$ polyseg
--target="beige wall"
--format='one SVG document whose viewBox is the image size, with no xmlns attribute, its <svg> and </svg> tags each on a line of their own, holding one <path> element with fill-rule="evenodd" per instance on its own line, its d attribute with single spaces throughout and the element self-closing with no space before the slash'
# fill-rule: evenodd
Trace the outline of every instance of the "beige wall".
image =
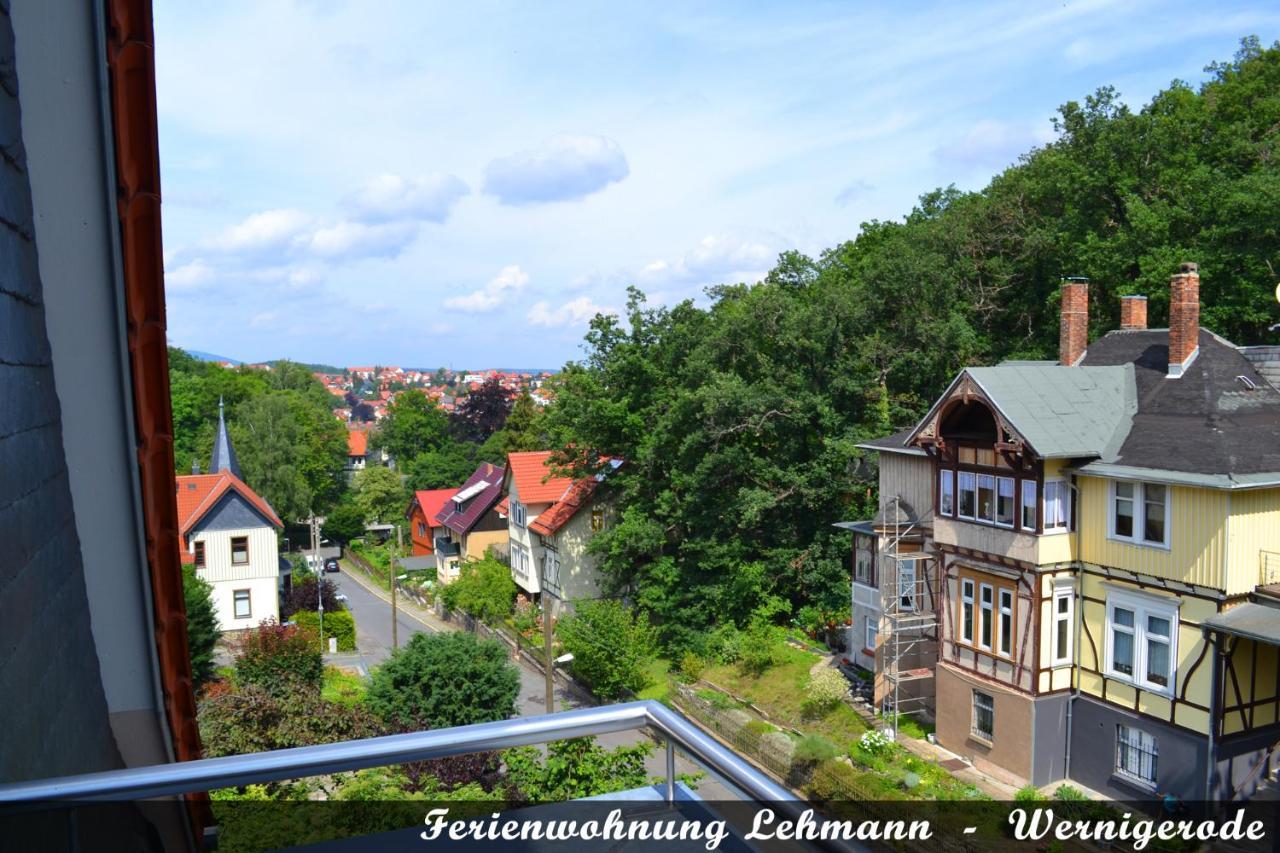
<svg viewBox="0 0 1280 853">
<path fill-rule="evenodd" d="M 937 669 L 937 708 L 936 737 L 942 746 L 973 761 L 981 770 L 981 763 L 988 763 L 1024 779 L 1031 778 L 1032 708 L 1032 698 L 1010 690 L 1004 686 L 970 676 L 947 664 L 941 662 Z M 971 735 L 972 721 L 973 693 L 976 688 L 994 699 L 994 738 L 989 744 Z"/>
<path fill-rule="evenodd" d="M 464 537 L 461 552 L 462 560 L 480 560 L 484 558 L 488 549 L 493 545 L 500 555 L 508 553 L 509 545 L 508 531 L 504 529 L 491 531 L 473 531 Z"/>
<path fill-rule="evenodd" d="M 555 541 L 560 562 L 560 597 L 567 601 L 600 598 L 598 558 L 587 553 L 587 547 L 594 533 L 591 529 L 591 519 L 594 502 L 583 507 L 556 533 Z M 614 521 L 610 507 L 605 506 L 605 525 Z"/>
<path fill-rule="evenodd" d="M 932 461 L 928 456 L 883 452 L 879 456 L 879 481 L 880 499 L 882 503 L 896 495 L 911 505 L 921 519 L 927 523 L 931 522 L 933 515 L 933 490 L 934 478 Z"/>
</svg>

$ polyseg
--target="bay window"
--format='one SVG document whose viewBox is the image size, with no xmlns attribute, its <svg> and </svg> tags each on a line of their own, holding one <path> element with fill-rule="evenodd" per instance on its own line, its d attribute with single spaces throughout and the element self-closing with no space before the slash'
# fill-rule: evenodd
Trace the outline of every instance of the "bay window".
<svg viewBox="0 0 1280 853">
<path fill-rule="evenodd" d="M 1015 484 L 1013 479 L 1008 477 L 998 477 L 997 482 L 996 523 L 1001 526 L 1013 527 L 1015 515 L 1014 504 L 1014 492 Z"/>
<path fill-rule="evenodd" d="M 1052 661 L 1054 665 L 1068 664 L 1073 661 L 1072 648 L 1074 592 L 1070 587 L 1058 587 L 1054 592 L 1052 607 L 1053 631 L 1053 648 Z"/>
<path fill-rule="evenodd" d="M 958 517 L 973 520 L 976 516 L 976 476 L 973 472 L 959 471 L 958 476 L 958 490 L 959 494 Z"/>
<path fill-rule="evenodd" d="M 993 599 L 994 591 L 992 586 L 988 584 L 980 584 L 980 609 L 979 644 L 981 648 L 988 649 L 992 648 L 993 626 Z"/>
<path fill-rule="evenodd" d="M 1168 533 L 1170 513 L 1169 488 L 1163 484 L 1112 481 L 1110 509 L 1110 538 L 1137 544 L 1158 547 L 1169 547 Z"/>
<path fill-rule="evenodd" d="M 1044 513 L 1043 528 L 1045 533 L 1058 532 L 1064 532 L 1068 529 L 1070 512 L 1070 494 L 1068 484 L 1064 479 L 1045 480 L 1043 509 Z"/>
<path fill-rule="evenodd" d="M 1033 480 L 1023 480 L 1022 485 L 1021 508 L 1021 525 L 1024 531 L 1035 532 L 1037 525 L 1037 483 Z"/>
<path fill-rule="evenodd" d="M 1167 695 L 1171 694 L 1176 675 L 1175 659 L 1176 647 L 1175 629 L 1178 623 L 1178 608 L 1176 603 L 1127 593 L 1114 592 L 1107 599 L 1107 674 L 1146 689 Z"/>
<path fill-rule="evenodd" d="M 977 478 L 978 487 L 977 498 L 977 517 L 978 521 L 995 522 L 995 476 L 988 474 L 979 474 Z"/>
</svg>

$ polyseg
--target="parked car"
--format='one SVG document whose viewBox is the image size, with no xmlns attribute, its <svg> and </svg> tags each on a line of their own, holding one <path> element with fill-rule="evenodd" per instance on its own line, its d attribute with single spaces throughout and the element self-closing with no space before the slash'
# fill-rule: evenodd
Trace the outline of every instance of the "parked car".
<svg viewBox="0 0 1280 853">
<path fill-rule="evenodd" d="M 325 572 L 332 573 L 339 572 L 339 563 L 337 559 L 332 557 L 325 560 L 324 567 Z"/>
</svg>

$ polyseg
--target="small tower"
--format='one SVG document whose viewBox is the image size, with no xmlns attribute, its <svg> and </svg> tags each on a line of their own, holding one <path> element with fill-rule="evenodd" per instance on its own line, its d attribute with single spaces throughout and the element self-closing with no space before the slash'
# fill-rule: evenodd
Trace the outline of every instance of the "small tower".
<svg viewBox="0 0 1280 853">
<path fill-rule="evenodd" d="M 218 473 L 226 470 L 238 478 L 242 477 L 238 462 L 227 431 L 224 414 L 223 398 L 219 398 L 219 416 L 217 433 L 214 442 L 212 456 L 209 468 L 209 473 Z"/>
</svg>

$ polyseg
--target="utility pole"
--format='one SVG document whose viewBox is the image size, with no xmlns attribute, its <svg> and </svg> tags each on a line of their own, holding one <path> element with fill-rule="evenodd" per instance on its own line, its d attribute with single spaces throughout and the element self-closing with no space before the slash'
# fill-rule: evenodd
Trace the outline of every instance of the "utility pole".
<svg viewBox="0 0 1280 853">
<path fill-rule="evenodd" d="M 312 550 L 312 569 L 316 574 L 319 632 L 322 656 L 325 650 L 325 642 L 323 628 L 323 615 L 324 611 L 322 590 L 323 574 L 319 556 L 319 523 L 317 518 L 313 513 L 310 519 L 310 527 Z"/>
<path fill-rule="evenodd" d="M 396 550 L 392 555 L 389 562 L 390 572 L 390 587 L 392 642 L 393 650 L 398 648 L 398 628 L 396 588 L 397 584 L 396 565 L 396 558 L 402 546 L 401 526 L 396 524 Z"/>
<path fill-rule="evenodd" d="M 551 596 L 547 588 L 545 567 L 546 561 L 544 556 L 543 563 L 541 590 L 542 602 L 545 655 L 546 701 L 546 712 L 550 714 L 555 712 L 554 689 L 554 672 L 553 631 Z"/>
</svg>

